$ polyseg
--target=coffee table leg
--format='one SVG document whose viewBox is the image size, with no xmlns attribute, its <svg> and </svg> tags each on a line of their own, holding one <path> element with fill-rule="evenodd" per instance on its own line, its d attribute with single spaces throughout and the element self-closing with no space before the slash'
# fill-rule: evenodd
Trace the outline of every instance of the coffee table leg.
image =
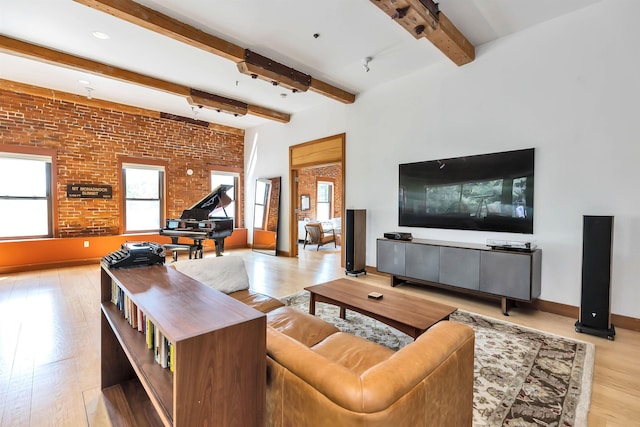
<svg viewBox="0 0 640 427">
<path fill-rule="evenodd" d="M 311 315 L 315 315 L 315 295 L 312 291 L 310 294 L 309 307 L 309 312 Z"/>
<path fill-rule="evenodd" d="M 340 313 L 339 315 L 341 319 L 346 319 L 346 311 L 345 307 L 341 306 L 340 307 Z"/>
</svg>

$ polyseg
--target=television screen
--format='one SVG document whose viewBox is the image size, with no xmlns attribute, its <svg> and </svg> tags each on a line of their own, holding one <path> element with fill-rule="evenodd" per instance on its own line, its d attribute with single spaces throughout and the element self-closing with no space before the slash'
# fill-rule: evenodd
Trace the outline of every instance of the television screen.
<svg viewBox="0 0 640 427">
<path fill-rule="evenodd" d="M 399 226 L 491 231 L 533 234 L 534 148 L 521 150 L 403 164 L 399 164 Z"/>
</svg>

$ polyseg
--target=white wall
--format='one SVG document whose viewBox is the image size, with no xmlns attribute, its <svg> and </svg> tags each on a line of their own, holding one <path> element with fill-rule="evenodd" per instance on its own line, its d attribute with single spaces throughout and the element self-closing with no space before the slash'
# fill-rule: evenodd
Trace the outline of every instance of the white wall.
<svg viewBox="0 0 640 427">
<path fill-rule="evenodd" d="M 640 168 L 637 164 L 640 157 L 638 105 L 640 94 L 638 43 L 640 29 L 633 20 L 640 15 L 640 2 L 629 0 L 608 0 L 478 48 L 476 61 L 460 68 L 447 61 L 359 95 L 351 107 L 332 103 L 320 110 L 296 114 L 289 125 L 270 124 L 246 132 L 247 170 L 250 166 L 250 151 L 257 147 L 260 155 L 253 174 L 247 173 L 248 180 L 267 175 L 283 175 L 283 224 L 288 224 L 288 146 L 346 131 L 347 137 L 345 186 L 346 208 L 367 208 L 367 266 L 376 264 L 375 240 L 386 231 L 410 231 L 415 237 L 485 244 L 487 238 L 523 240 L 534 239 L 543 250 L 542 299 L 576 306 L 580 304 L 582 215 L 615 215 L 612 313 L 640 318 L 640 287 L 637 283 L 640 271 L 640 229 Z M 402 163 L 525 148 L 536 147 L 534 236 L 525 235 L 397 227 L 398 163 Z M 280 248 L 288 251 L 288 227 L 284 227 Z"/>
<path fill-rule="evenodd" d="M 249 241 L 252 242 L 253 206 L 255 199 L 255 181 L 260 178 L 281 177 L 280 216 L 278 234 L 278 249 L 289 251 L 289 213 L 290 209 L 289 154 L 289 146 L 345 132 L 346 105 L 337 104 L 330 104 L 324 108 L 319 108 L 307 113 L 294 115 L 290 123 L 284 125 L 277 123 L 272 123 L 245 131 L 245 194 L 246 198 L 245 223 L 248 229 Z"/>
</svg>

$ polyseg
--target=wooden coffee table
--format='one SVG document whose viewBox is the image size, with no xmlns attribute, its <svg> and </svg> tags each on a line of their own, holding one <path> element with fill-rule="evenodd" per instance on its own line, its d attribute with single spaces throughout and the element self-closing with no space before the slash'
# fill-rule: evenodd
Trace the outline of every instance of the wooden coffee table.
<svg viewBox="0 0 640 427">
<path fill-rule="evenodd" d="M 340 317 L 344 319 L 347 308 L 382 322 L 407 334 L 415 339 L 429 328 L 439 321 L 448 319 L 450 314 L 458 308 L 404 294 L 393 290 L 381 288 L 348 279 L 339 279 L 325 283 L 304 288 L 310 292 L 309 314 L 315 315 L 315 302 L 322 302 L 340 306 Z M 382 293 L 383 297 L 377 300 L 367 297 L 370 292 Z"/>
</svg>

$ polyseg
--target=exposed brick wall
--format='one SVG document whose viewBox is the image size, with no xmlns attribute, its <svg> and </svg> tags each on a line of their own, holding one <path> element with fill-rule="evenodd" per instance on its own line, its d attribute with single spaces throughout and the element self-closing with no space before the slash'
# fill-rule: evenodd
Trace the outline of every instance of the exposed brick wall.
<svg viewBox="0 0 640 427">
<path fill-rule="evenodd" d="M 120 198 L 118 158 L 122 156 L 166 162 L 167 204 L 167 217 L 175 217 L 210 191 L 210 171 L 218 166 L 243 169 L 244 141 L 243 136 L 174 120 L 142 116 L 8 91 L 0 89 L 0 144 L 57 149 L 57 216 L 55 220 L 56 237 L 66 237 L 119 234 Z M 113 200 L 90 199 L 72 199 L 66 197 L 66 185 L 75 184 L 105 184 L 113 186 Z M 243 220 L 244 199 L 239 194 L 239 219 Z M 187 168 L 195 172 L 190 177 L 186 173 Z M 241 173 L 240 182 L 245 177 Z M 235 224 L 241 228 L 245 224 Z"/>
<path fill-rule="evenodd" d="M 279 216 L 280 208 L 279 210 L 280 200 L 280 192 L 281 178 L 275 178 L 270 181 L 272 181 L 272 187 L 269 195 L 267 223 L 266 231 L 277 231 Z"/>
<path fill-rule="evenodd" d="M 310 209 L 305 211 L 299 210 L 298 220 L 303 220 L 304 218 L 315 219 L 316 215 L 317 187 L 317 181 L 327 180 L 334 182 L 334 194 L 333 217 L 342 217 L 342 198 L 343 186 L 342 169 L 341 165 L 334 165 L 321 167 L 304 169 L 299 171 L 298 195 L 308 194 L 310 197 Z M 298 200 L 298 209 L 300 209 L 300 200 Z"/>
</svg>

